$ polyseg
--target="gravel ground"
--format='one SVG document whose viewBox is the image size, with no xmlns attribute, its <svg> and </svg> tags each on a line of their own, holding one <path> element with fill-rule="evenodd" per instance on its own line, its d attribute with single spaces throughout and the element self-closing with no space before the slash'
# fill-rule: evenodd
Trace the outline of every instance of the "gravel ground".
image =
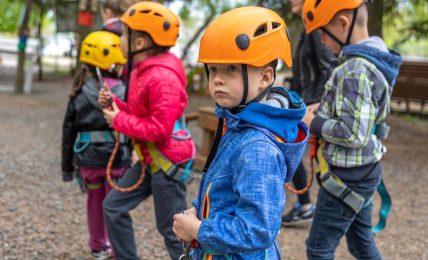
<svg viewBox="0 0 428 260">
<path fill-rule="evenodd" d="M 0 94 L 0 123 L 0 259 L 89 259 L 87 244 L 87 234 L 85 206 L 86 195 L 80 192 L 74 183 L 63 184 L 60 177 L 60 149 L 61 127 L 67 99 L 68 86 L 72 83 L 70 79 L 51 77 L 42 83 L 37 83 L 32 95 L 22 95 Z M 378 245 L 385 259 L 428 259 L 428 251 L 426 247 L 428 242 L 427 199 L 424 191 L 428 180 L 428 170 L 426 164 L 426 147 L 428 143 L 428 122 L 392 115 L 388 120 L 392 128 L 390 137 L 387 141 L 388 152 L 383 161 L 384 169 L 384 178 L 393 199 L 393 206 L 386 230 L 376 237 Z M 168 259 L 162 238 L 158 233 L 155 225 L 152 199 L 148 199 L 132 212 L 138 245 L 138 252 L 142 259 Z M 285 259 L 305 259 L 305 242 L 309 226 L 302 227 L 282 229 L 279 239 Z M 209 105 L 213 103 L 207 98 L 198 98 L 192 95 L 189 111 L 195 110 L 199 105 Z M 346 244 L 343 240 L 337 252 L 337 259 L 353 259 L 346 251 Z M 197 142 L 200 143 L 201 131 L 193 122 L 191 129 Z M 188 200 L 195 196 L 198 183 L 193 183 L 189 188 Z M 290 195 L 287 202 L 287 210 L 290 209 L 295 197 Z M 311 196 L 315 199 L 318 187 L 314 185 Z M 377 197 L 374 204 L 380 204 Z"/>
</svg>

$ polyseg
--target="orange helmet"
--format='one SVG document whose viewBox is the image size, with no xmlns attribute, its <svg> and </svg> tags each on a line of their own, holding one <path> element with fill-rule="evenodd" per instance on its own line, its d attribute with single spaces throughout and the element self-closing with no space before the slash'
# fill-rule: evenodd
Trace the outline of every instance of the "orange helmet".
<svg viewBox="0 0 428 260">
<path fill-rule="evenodd" d="M 121 21 L 132 30 L 139 31 L 143 31 L 149 34 L 158 46 L 166 46 L 164 47 L 174 46 L 179 34 L 179 19 L 173 12 L 163 5 L 158 3 L 145 1 L 143 2 L 139 2 L 131 6 L 121 18 Z"/>
<path fill-rule="evenodd" d="M 328 24 L 338 12 L 342 10 L 355 9 L 357 8 L 365 2 L 364 0 L 305 0 L 302 10 L 302 16 L 304 19 L 307 34 Z"/>
<path fill-rule="evenodd" d="M 209 25 L 201 39 L 198 62 L 203 63 L 232 63 L 253 65 L 259 67 L 267 64 L 277 59 L 282 59 L 290 68 L 292 64 L 290 41 L 285 22 L 278 14 L 271 10 L 260 7 L 243 7 L 234 9 L 223 14 L 216 19 Z"/>
</svg>

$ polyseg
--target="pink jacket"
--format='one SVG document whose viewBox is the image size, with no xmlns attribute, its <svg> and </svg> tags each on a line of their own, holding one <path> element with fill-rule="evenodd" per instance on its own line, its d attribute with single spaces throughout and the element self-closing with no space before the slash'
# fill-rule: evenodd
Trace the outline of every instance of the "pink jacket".
<svg viewBox="0 0 428 260">
<path fill-rule="evenodd" d="M 150 142 L 154 143 L 162 154 L 174 163 L 180 163 L 188 160 L 194 156 L 195 152 L 195 147 L 192 139 L 181 141 L 171 138 L 175 122 L 183 115 L 188 102 L 188 98 L 185 88 L 187 82 L 184 68 L 181 62 L 174 54 L 168 52 L 163 54 L 151 57 L 141 62 L 134 63 L 132 74 L 131 72 L 127 104 L 115 97 L 114 100 L 121 111 L 114 117 L 113 128 L 131 138 L 135 139 L 141 143 L 141 149 L 145 158 L 144 162 L 148 165 L 152 162 L 144 142 Z M 184 131 L 180 131 L 178 135 L 185 135 Z"/>
</svg>

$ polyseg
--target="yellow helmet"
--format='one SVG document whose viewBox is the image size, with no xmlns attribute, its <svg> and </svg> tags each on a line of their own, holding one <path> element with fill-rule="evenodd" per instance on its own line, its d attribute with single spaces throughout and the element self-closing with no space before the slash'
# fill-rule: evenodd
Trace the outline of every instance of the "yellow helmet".
<svg viewBox="0 0 428 260">
<path fill-rule="evenodd" d="M 91 65 L 96 66 L 104 70 L 108 70 L 112 65 L 117 64 L 124 64 L 127 62 L 122 53 L 120 47 L 120 38 L 115 34 L 109 32 L 103 31 L 97 31 L 89 34 L 83 41 L 80 52 L 80 62 L 86 63 Z"/>
<path fill-rule="evenodd" d="M 261 7 L 249 6 L 234 9 L 223 14 L 213 21 L 206 30 L 201 40 L 198 62 L 203 63 L 235 63 L 252 65 L 258 67 L 263 66 L 277 59 L 282 59 L 290 68 L 292 65 L 292 61 L 290 41 L 285 22 L 278 14 L 271 10 Z"/>
</svg>

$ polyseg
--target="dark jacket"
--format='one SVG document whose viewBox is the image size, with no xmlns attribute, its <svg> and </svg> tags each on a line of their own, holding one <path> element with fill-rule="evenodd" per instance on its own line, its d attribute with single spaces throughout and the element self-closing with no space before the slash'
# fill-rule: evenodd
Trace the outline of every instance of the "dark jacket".
<svg viewBox="0 0 428 260">
<path fill-rule="evenodd" d="M 114 142 L 96 143 L 92 143 L 85 149 L 81 152 L 74 154 L 73 147 L 79 132 L 99 131 L 114 131 L 108 125 L 104 117 L 98 102 L 98 97 L 99 87 L 95 79 L 91 78 L 85 82 L 80 91 L 76 96 L 70 99 L 66 113 L 63 126 L 62 149 L 62 169 L 63 173 L 73 173 L 75 165 L 88 167 L 99 168 L 106 167 L 110 156 L 114 147 Z M 125 143 L 121 143 L 119 151 L 114 162 L 113 168 L 130 166 L 131 158 L 129 146 Z M 124 98 L 125 86 L 120 82 L 116 85 L 111 87 L 112 92 L 120 98 Z"/>
<path fill-rule="evenodd" d="M 309 34 L 303 33 L 302 34 L 298 44 L 293 61 L 292 74 L 293 72 L 293 79 L 291 89 L 297 92 L 302 98 L 307 105 L 319 102 L 323 93 L 325 83 L 329 77 L 331 70 L 331 65 L 335 58 L 334 54 L 323 44 L 321 42 L 319 33 L 313 32 Z"/>
</svg>

